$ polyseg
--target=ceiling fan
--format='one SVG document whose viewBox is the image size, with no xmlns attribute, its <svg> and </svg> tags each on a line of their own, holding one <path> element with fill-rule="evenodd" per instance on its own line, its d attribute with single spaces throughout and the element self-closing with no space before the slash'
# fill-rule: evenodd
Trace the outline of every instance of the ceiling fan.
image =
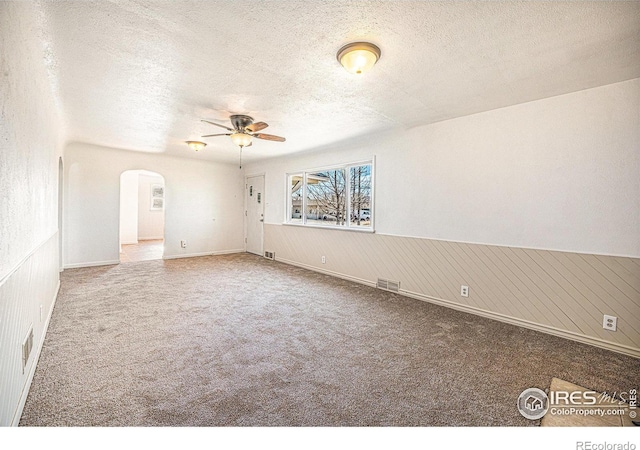
<svg viewBox="0 0 640 450">
<path fill-rule="evenodd" d="M 202 119 L 203 122 L 226 129 L 229 133 L 222 133 L 206 135 L 202 138 L 220 136 L 230 136 L 234 144 L 240 146 L 240 158 L 242 154 L 242 149 L 252 145 L 252 138 L 254 138 L 279 142 L 284 142 L 286 138 L 278 136 L 258 132 L 268 127 L 268 124 L 264 122 L 254 122 L 253 118 L 247 115 L 231 115 L 230 120 L 233 128 L 214 122 Z M 240 168 L 242 167 L 240 159 Z"/>
</svg>

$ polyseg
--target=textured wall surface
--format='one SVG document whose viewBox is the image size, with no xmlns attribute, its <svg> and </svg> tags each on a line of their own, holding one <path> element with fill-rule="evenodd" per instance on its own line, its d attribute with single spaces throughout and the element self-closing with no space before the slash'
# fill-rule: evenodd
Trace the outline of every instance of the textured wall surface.
<svg viewBox="0 0 640 450">
<path fill-rule="evenodd" d="M 571 336 L 639 355 L 640 303 L 640 114 L 640 78 L 624 82 L 407 130 L 404 135 L 390 133 L 359 143 L 248 166 L 248 173 L 266 173 L 266 218 L 265 251 L 274 251 L 278 259 L 368 282 L 380 277 L 399 281 L 408 294 L 439 299 L 497 317 L 512 318 Z M 283 226 L 286 192 L 286 172 L 366 159 L 375 155 L 375 234 Z M 615 334 L 602 329 L 603 314 L 618 316 L 619 329 Z M 468 299 L 459 296 L 460 285 L 469 284 L 472 293 Z M 327 264 L 320 264 L 321 255 L 327 256 Z"/>
<path fill-rule="evenodd" d="M 60 123 L 45 58 L 48 49 L 43 41 L 42 14 L 30 2 L 0 2 L 0 108 L 0 281 L 4 278 L 17 264 L 55 231 L 57 227 L 57 167 L 59 152 Z"/>
<path fill-rule="evenodd" d="M 640 78 L 624 82 L 482 113 L 407 130 L 401 133 L 393 132 L 295 157 L 274 159 L 248 165 L 246 173 L 266 173 L 266 223 L 282 223 L 285 218 L 286 173 L 330 165 L 376 158 L 375 175 L 375 229 L 380 233 L 468 242 L 621 256 L 640 257 L 640 88 Z"/>
<path fill-rule="evenodd" d="M 70 144 L 65 149 L 65 268 L 119 262 L 119 217 L 120 175 L 127 170 L 148 170 L 163 175 L 165 182 L 165 257 L 175 257 L 242 250 L 244 246 L 243 239 L 243 182 L 242 173 L 237 166 L 106 148 L 82 144 Z M 180 248 L 180 242 L 187 239 L 187 248 Z"/>
<path fill-rule="evenodd" d="M 122 173 L 120 180 L 120 244 L 136 244 L 138 241 L 138 209 L 139 173 L 136 171 L 127 171 Z"/>
<path fill-rule="evenodd" d="M 29 387 L 56 293 L 59 279 L 57 217 L 58 203 L 58 160 L 61 148 L 60 139 L 61 134 L 54 80 L 51 76 L 52 60 L 46 34 L 47 24 L 36 3 L 28 2 L 0 2 L 0 251 L 0 426 L 16 424 Z M 34 349 L 23 370 L 21 347 L 31 326 L 34 332 Z"/>
</svg>

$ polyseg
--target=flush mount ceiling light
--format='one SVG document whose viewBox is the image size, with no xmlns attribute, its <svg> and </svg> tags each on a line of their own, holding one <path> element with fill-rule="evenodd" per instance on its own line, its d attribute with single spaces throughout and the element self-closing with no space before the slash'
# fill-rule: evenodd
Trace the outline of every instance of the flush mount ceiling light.
<svg viewBox="0 0 640 450">
<path fill-rule="evenodd" d="M 337 52 L 337 58 L 341 65 L 349 72 L 355 74 L 361 74 L 371 69 L 381 56 L 380 48 L 373 44 L 365 42 L 354 42 L 344 46 Z"/>
<path fill-rule="evenodd" d="M 195 151 L 198 151 L 204 148 L 207 144 L 203 142 L 197 141 L 186 141 L 189 147 Z"/>
</svg>

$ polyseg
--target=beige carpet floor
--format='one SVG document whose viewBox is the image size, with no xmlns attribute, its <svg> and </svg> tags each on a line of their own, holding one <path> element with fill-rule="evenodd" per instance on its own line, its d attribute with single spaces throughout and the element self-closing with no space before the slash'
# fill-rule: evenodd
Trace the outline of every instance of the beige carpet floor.
<svg viewBox="0 0 640 450">
<path fill-rule="evenodd" d="M 67 270 L 62 274 L 61 289 L 20 424 L 24 426 L 532 426 L 540 423 L 523 418 L 516 409 L 517 396 L 528 387 L 548 388 L 553 376 L 599 392 L 624 391 L 640 385 L 640 363 L 637 359 L 408 298 L 246 254 L 161 261 L 148 261 L 103 267 Z"/>
</svg>

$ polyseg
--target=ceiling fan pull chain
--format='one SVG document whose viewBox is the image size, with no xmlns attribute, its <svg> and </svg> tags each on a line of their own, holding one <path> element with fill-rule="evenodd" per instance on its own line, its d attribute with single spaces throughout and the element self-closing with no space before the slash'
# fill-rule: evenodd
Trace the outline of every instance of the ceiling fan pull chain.
<svg viewBox="0 0 640 450">
<path fill-rule="evenodd" d="M 239 168 L 242 169 L 242 152 L 243 146 L 240 146 L 240 159 Z"/>
</svg>

